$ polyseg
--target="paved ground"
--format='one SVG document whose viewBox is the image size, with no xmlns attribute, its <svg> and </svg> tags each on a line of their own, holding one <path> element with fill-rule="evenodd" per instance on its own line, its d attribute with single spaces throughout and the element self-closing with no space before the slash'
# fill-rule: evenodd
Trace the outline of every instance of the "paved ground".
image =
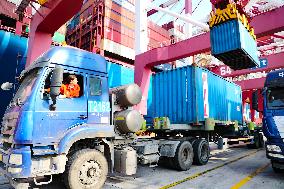
<svg viewBox="0 0 284 189">
<path fill-rule="evenodd" d="M 139 189 L 143 188 L 148 189 L 158 188 L 191 189 L 191 188 L 198 189 L 210 188 L 211 189 L 225 189 L 230 188 L 235 189 L 239 188 L 250 189 L 268 189 L 266 188 L 275 189 L 284 189 L 284 174 L 275 174 L 272 169 L 269 160 L 265 158 L 265 150 L 258 150 L 248 149 L 243 145 L 240 146 L 231 148 L 224 151 L 218 150 L 214 150 L 215 146 L 212 146 L 213 150 L 212 151 L 210 160 L 208 164 L 204 166 L 193 166 L 190 170 L 183 172 L 173 170 L 163 167 L 159 167 L 139 166 L 137 174 L 135 176 L 127 177 L 123 177 L 117 176 L 108 178 L 106 183 L 104 189 Z M 57 189 L 64 188 L 63 184 L 54 183 L 46 187 L 41 188 L 44 189 Z M 0 182 L 4 184 L 0 185 L 0 189 L 6 189 L 11 188 L 7 182 L 3 177 L 0 177 Z"/>
</svg>

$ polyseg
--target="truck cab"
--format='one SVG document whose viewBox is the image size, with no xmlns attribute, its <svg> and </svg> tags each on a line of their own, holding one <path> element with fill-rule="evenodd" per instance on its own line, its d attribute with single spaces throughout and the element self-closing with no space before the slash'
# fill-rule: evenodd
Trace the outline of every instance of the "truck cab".
<svg viewBox="0 0 284 189">
<path fill-rule="evenodd" d="M 258 101 L 258 91 L 254 92 L 253 97 L 253 108 L 259 111 L 263 108 L 263 132 L 267 140 L 266 145 L 266 152 L 267 158 L 271 159 L 272 166 L 275 172 L 279 172 L 284 170 L 284 70 L 273 71 L 275 72 L 270 72 L 267 76 L 264 87 L 262 91 L 263 99 L 263 106 L 259 108 Z"/>
<path fill-rule="evenodd" d="M 99 55 L 94 54 L 74 48 L 55 47 L 45 53 L 40 57 L 28 68 L 21 74 L 20 85 L 14 97 L 7 108 L 3 120 L 1 130 L 0 161 L 1 159 L 0 168 L 1 172 L 8 177 L 14 187 L 21 187 L 17 183 L 23 179 L 28 180 L 28 178 L 37 178 L 41 176 L 63 173 L 65 169 L 67 160 L 67 154 L 77 147 L 73 145 L 85 145 L 86 141 L 92 144 L 91 148 L 102 148 L 109 149 L 113 148 L 107 141 L 115 136 L 114 131 L 114 127 L 111 123 L 111 110 L 109 97 L 108 80 L 106 66 L 106 60 Z M 62 81 L 71 74 L 76 76 L 80 87 L 79 97 L 73 98 L 64 98 L 59 95 L 52 99 L 52 91 L 62 85 L 52 86 L 56 78 L 56 74 L 61 74 Z M 104 153 L 111 155 L 111 150 L 105 150 Z M 86 140 L 82 143 L 77 143 L 82 139 Z M 46 91 L 50 89 L 50 93 Z"/>
</svg>

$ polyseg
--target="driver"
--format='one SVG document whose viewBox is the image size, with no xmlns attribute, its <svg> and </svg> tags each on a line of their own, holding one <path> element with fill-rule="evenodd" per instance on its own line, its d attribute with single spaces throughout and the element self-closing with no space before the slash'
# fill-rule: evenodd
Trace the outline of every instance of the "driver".
<svg viewBox="0 0 284 189">
<path fill-rule="evenodd" d="M 71 98 L 75 98 L 79 97 L 80 93 L 80 86 L 78 85 L 78 81 L 76 76 L 74 75 L 69 75 L 65 80 L 60 89 L 60 94 L 64 96 L 62 97 Z"/>
</svg>

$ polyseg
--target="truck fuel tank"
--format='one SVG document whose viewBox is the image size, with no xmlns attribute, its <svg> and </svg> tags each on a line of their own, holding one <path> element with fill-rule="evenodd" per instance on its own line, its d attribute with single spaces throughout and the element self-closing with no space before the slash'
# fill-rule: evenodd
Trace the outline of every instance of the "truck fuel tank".
<svg viewBox="0 0 284 189">
<path fill-rule="evenodd" d="M 116 96 L 116 103 L 120 105 L 122 107 L 127 107 L 136 105 L 141 102 L 142 97 L 142 93 L 140 87 L 136 84 L 129 84 L 131 85 L 127 85 L 111 89 L 111 93 L 115 94 Z"/>
<path fill-rule="evenodd" d="M 132 133 L 136 132 L 140 130 L 142 125 L 143 119 L 140 113 L 136 110 L 131 110 L 127 109 L 129 110 L 125 110 L 115 113 L 115 125 L 121 133 Z"/>
<path fill-rule="evenodd" d="M 120 173 L 124 175 L 132 175 L 136 174 L 137 168 L 137 156 L 136 152 L 133 148 L 129 147 L 125 147 L 127 148 L 119 149 L 115 149 L 114 154 L 114 165 L 115 171 Z"/>
</svg>

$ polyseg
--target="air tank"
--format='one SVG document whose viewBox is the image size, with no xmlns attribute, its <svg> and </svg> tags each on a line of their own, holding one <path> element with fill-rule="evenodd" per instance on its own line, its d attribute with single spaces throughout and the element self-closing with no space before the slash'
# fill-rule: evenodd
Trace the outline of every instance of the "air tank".
<svg viewBox="0 0 284 189">
<path fill-rule="evenodd" d="M 140 87 L 136 84 L 129 84 L 131 85 L 127 85 L 116 88 L 112 91 L 116 94 L 116 100 L 119 105 L 123 107 L 127 107 L 136 105 L 136 104 L 140 103 L 140 102 L 142 98 L 142 93 Z"/>
<path fill-rule="evenodd" d="M 136 110 L 126 110 L 118 112 L 115 115 L 115 124 L 120 132 L 123 134 L 136 132 L 140 130 L 142 125 L 143 119 L 140 113 Z"/>
</svg>

